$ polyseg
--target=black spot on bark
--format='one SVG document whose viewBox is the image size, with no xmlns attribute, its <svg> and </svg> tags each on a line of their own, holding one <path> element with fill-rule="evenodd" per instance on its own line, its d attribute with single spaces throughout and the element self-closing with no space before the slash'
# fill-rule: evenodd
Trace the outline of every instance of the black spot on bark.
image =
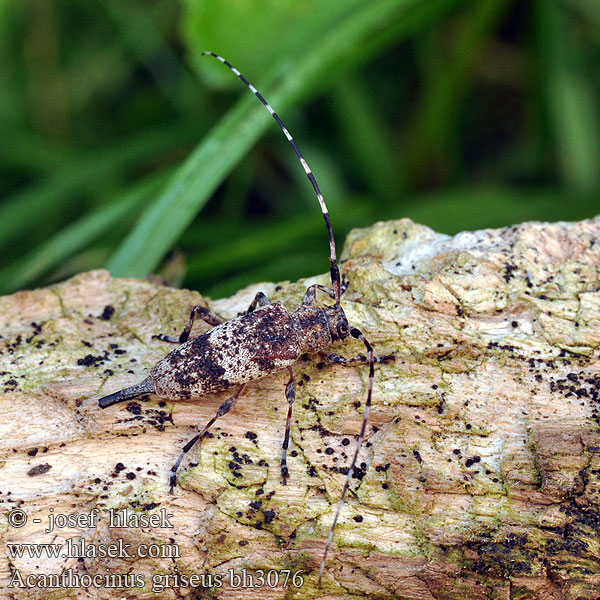
<svg viewBox="0 0 600 600">
<path fill-rule="evenodd" d="M 49 471 L 52 467 L 53 466 L 47 463 L 45 463 L 36 466 L 30 469 L 27 473 L 27 475 L 31 477 L 41 475 Z"/>
<path fill-rule="evenodd" d="M 105 306 L 100 318 L 104 320 L 110 320 L 113 315 L 115 311 L 114 307 L 110 305 L 106 305 L 108 306 Z"/>
</svg>

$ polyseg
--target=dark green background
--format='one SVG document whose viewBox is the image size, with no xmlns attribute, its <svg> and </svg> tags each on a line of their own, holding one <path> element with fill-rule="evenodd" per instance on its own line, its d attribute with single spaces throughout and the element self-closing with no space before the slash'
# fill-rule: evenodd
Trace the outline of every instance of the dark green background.
<svg viewBox="0 0 600 600">
<path fill-rule="evenodd" d="M 505 225 L 527 220 L 577 220 L 600 213 L 600 2 L 596 0 L 251 0 L 75 1 L 34 0 L 2 3 L 0 10 L 0 158 L 2 169 L 0 211 L 0 290 L 4 293 L 61 279 L 79 271 L 108 265 L 114 275 L 141 277 L 157 271 L 172 282 L 218 297 L 251 282 L 297 278 L 328 270 L 326 231 L 311 187 L 287 142 L 265 109 L 222 64 L 199 53 L 211 49 L 232 61 L 269 99 L 299 143 L 325 194 L 340 248 L 348 229 L 406 216 L 444 232 Z"/>
</svg>

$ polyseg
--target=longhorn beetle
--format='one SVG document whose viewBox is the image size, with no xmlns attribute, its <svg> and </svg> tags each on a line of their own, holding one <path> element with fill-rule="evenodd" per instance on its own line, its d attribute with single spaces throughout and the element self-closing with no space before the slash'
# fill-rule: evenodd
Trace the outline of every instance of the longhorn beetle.
<svg viewBox="0 0 600 600">
<path fill-rule="evenodd" d="M 349 285 L 346 277 L 341 278 L 337 261 L 334 235 L 328 210 L 315 178 L 293 138 L 271 106 L 249 81 L 225 59 L 211 52 L 203 52 L 225 64 L 258 98 L 277 122 L 299 159 L 315 191 L 327 227 L 330 250 L 330 271 L 332 288 L 317 284 L 308 287 L 300 306 L 291 314 L 281 303 L 271 303 L 263 293 L 258 292 L 246 312 L 234 319 L 224 322 L 218 315 L 199 305 L 192 308 L 188 322 L 179 336 L 158 335 L 159 340 L 182 344 L 153 367 L 149 376 L 140 383 L 101 398 L 98 405 L 103 409 L 131 398 L 150 393 L 172 401 L 192 399 L 238 386 L 238 390 L 220 406 L 215 415 L 185 446 L 171 469 L 170 480 L 170 494 L 176 484 L 176 474 L 182 460 L 195 444 L 202 439 L 212 425 L 235 405 L 247 383 L 287 367 L 290 376 L 285 388 L 288 410 L 282 450 L 281 467 L 282 484 L 286 484 L 289 475 L 287 460 L 292 410 L 296 392 L 296 381 L 292 366 L 304 353 L 317 353 L 325 363 L 347 365 L 369 361 L 369 374 L 367 398 L 360 432 L 351 464 L 329 533 L 320 567 L 318 583 L 320 587 L 328 552 L 342 507 L 354 472 L 367 425 L 371 405 L 375 362 L 383 363 L 395 359 L 392 355 L 376 357 L 370 344 L 359 329 L 350 326 L 340 302 L 341 297 Z M 334 342 L 346 339 L 349 335 L 363 343 L 369 355 L 349 358 L 323 351 Z M 209 331 L 197 337 L 188 339 L 196 316 L 213 327 Z M 322 308 L 316 305 L 316 291 L 326 293 L 336 303 Z"/>
</svg>

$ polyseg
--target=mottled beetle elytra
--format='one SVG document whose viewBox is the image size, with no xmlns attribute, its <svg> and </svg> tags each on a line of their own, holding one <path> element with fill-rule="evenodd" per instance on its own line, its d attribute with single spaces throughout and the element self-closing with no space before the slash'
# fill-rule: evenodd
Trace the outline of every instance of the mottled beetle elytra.
<svg viewBox="0 0 600 600">
<path fill-rule="evenodd" d="M 367 361 L 369 365 L 368 391 L 363 419 L 354 454 L 329 532 L 320 567 L 318 583 L 320 587 L 328 553 L 364 438 L 371 405 L 375 363 L 393 360 L 393 355 L 376 357 L 371 345 L 359 329 L 350 326 L 340 302 L 342 296 L 348 286 L 348 278 L 340 276 L 333 230 L 328 210 L 315 178 L 292 136 L 267 101 L 245 77 L 225 59 L 211 52 L 203 52 L 225 64 L 256 96 L 273 116 L 294 150 L 316 193 L 327 228 L 330 250 L 331 288 L 317 284 L 308 286 L 301 305 L 291 313 L 280 303 L 271 303 L 262 292 L 257 294 L 245 313 L 226 322 L 203 306 L 193 306 L 188 322 L 179 336 L 157 335 L 160 340 L 181 344 L 153 367 L 148 377 L 138 384 L 121 390 L 100 399 L 98 405 L 102 408 L 148 393 L 173 401 L 192 399 L 238 386 L 234 394 L 221 405 L 214 416 L 185 446 L 171 469 L 169 490 L 172 494 L 177 481 L 176 474 L 183 459 L 196 443 L 202 439 L 216 420 L 232 409 L 248 383 L 285 368 L 290 372 L 285 389 L 288 409 L 282 447 L 281 468 L 282 484 L 286 484 L 289 477 L 287 461 L 292 411 L 296 393 L 296 381 L 292 365 L 304 354 L 318 354 L 323 362 L 345 366 Z M 347 358 L 323 350 L 335 342 L 344 340 L 349 336 L 362 341 L 368 354 Z M 196 316 L 213 327 L 199 337 L 189 338 Z M 316 291 L 323 292 L 336 302 L 332 305 L 319 308 L 316 303 Z"/>
</svg>

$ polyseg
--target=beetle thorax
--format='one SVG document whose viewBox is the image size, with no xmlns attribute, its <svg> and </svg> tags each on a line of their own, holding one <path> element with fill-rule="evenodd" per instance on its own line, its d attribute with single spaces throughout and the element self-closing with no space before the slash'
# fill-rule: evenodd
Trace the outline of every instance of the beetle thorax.
<svg viewBox="0 0 600 600">
<path fill-rule="evenodd" d="M 348 337 L 348 322 L 341 306 L 337 304 L 332 306 L 328 306 L 323 308 L 303 305 L 291 314 L 294 329 L 296 333 L 302 353 L 315 353 L 325 349 L 334 341 Z"/>
<path fill-rule="evenodd" d="M 296 334 L 302 353 L 314 353 L 322 350 L 332 343 L 332 339 L 330 334 L 327 320 L 323 308 L 303 305 L 291 314 L 294 330 Z"/>
</svg>

